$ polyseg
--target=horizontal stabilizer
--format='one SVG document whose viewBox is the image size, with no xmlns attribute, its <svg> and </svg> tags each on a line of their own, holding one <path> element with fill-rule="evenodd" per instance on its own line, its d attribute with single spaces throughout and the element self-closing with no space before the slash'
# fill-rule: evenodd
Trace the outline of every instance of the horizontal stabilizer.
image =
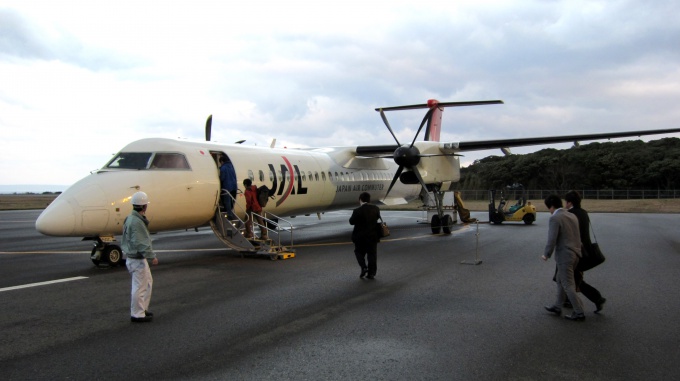
<svg viewBox="0 0 680 381">
<path fill-rule="evenodd" d="M 453 102 L 437 102 L 436 104 L 439 108 L 452 107 L 474 106 L 479 105 L 504 104 L 503 100 L 490 100 L 488 101 L 475 101 Z M 404 110 L 421 109 L 428 109 L 432 107 L 432 104 L 426 103 L 422 104 L 399 106 L 388 107 L 380 108 L 376 108 L 375 111 L 381 111 L 379 110 L 388 111 Z"/>
</svg>

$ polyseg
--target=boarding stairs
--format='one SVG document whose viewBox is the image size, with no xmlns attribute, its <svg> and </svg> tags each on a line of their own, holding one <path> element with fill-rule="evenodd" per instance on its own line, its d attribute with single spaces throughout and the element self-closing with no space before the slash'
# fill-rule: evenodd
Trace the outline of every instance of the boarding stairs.
<svg viewBox="0 0 680 381">
<path fill-rule="evenodd" d="M 230 220 L 226 211 L 220 206 L 217 207 L 215 215 L 210 224 L 213 231 L 218 238 L 227 246 L 239 252 L 242 257 L 249 256 L 266 256 L 273 260 L 293 258 L 296 255 L 294 249 L 285 246 L 281 244 L 281 235 L 289 234 L 289 245 L 293 246 L 293 231 L 292 224 L 288 221 L 271 213 L 263 213 L 259 215 L 265 224 L 260 225 L 254 217 L 253 222 L 253 238 L 246 238 L 245 233 L 246 222 L 251 217 L 234 202 L 235 207 L 240 208 L 245 216 L 245 221 L 234 215 L 235 218 Z M 267 239 L 260 239 L 255 233 L 258 229 L 262 237 L 262 232 L 266 231 Z M 281 224 L 288 225 L 282 229 Z"/>
</svg>

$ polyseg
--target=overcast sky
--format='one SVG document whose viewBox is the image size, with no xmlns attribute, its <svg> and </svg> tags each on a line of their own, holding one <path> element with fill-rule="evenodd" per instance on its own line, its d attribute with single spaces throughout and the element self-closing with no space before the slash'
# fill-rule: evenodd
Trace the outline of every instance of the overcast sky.
<svg viewBox="0 0 680 381">
<path fill-rule="evenodd" d="M 433 97 L 443 102 L 502 99 L 506 104 L 445 109 L 441 141 L 459 141 L 680 127 L 680 4 L 677 0 L 633 1 L 353 1 L 164 1 L 104 1 L 0 0 L 0 184 L 71 184 L 101 166 L 130 141 L 148 137 L 203 139 L 205 119 L 213 113 L 213 141 L 230 142 L 245 139 L 247 145 L 268 146 L 275 137 L 278 146 L 297 147 L 390 144 L 394 142 L 374 108 L 422 103 Z M 399 111 L 386 114 L 401 141 L 411 140 L 425 111 Z M 485 156 L 502 154 L 497 150 L 467 154 L 462 160 L 466 164 Z M 515 154 L 533 151 L 542 147 L 512 150 Z"/>
</svg>

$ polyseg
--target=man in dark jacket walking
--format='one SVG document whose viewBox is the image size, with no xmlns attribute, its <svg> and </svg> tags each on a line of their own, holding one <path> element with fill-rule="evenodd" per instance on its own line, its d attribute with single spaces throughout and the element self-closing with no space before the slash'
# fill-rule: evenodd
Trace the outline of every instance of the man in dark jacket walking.
<svg viewBox="0 0 680 381">
<path fill-rule="evenodd" d="M 377 244 L 379 241 L 377 226 L 378 219 L 381 219 L 380 210 L 377 206 L 370 204 L 370 193 L 364 192 L 359 196 L 360 206 L 354 210 L 349 220 L 349 224 L 354 225 L 352 236 L 352 240 L 355 245 L 354 253 L 361 268 L 360 278 L 374 279 L 377 271 Z M 368 264 L 366 262 L 367 258 Z"/>
<path fill-rule="evenodd" d="M 580 237 L 583 250 L 590 250 L 592 243 L 590 237 L 590 222 L 588 212 L 581 208 L 581 196 L 577 191 L 571 190 L 565 196 L 566 206 L 569 212 L 577 216 L 579 224 Z M 577 266 L 574 275 L 577 288 L 580 289 L 581 293 L 594 303 L 596 307 L 595 313 L 600 313 L 606 300 L 596 288 L 585 282 L 582 269 Z"/>
</svg>

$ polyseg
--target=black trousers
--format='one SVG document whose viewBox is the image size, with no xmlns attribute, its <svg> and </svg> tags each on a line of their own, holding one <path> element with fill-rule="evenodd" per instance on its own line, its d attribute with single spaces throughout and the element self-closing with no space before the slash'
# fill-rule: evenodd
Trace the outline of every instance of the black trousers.
<svg viewBox="0 0 680 381">
<path fill-rule="evenodd" d="M 582 272 L 578 271 L 575 274 L 575 278 L 576 284 L 580 292 L 588 299 L 592 302 L 596 304 L 600 303 L 602 300 L 602 296 L 600 292 L 595 288 L 584 281 Z"/>
<path fill-rule="evenodd" d="M 368 276 L 375 276 L 377 271 L 377 242 L 355 242 L 355 248 L 354 252 L 358 263 L 362 269 L 368 268 Z M 365 263 L 367 259 L 368 263 Z"/>
</svg>

